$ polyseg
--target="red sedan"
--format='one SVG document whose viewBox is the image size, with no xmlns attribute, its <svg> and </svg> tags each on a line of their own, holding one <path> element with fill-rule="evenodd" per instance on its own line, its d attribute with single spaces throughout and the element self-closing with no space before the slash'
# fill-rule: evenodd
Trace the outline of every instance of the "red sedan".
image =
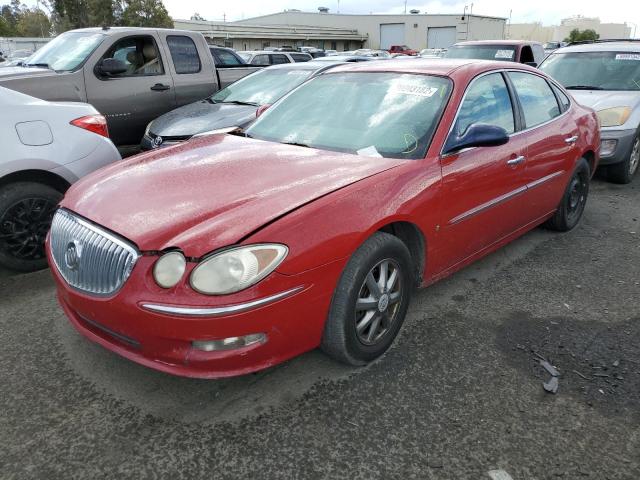
<svg viewBox="0 0 640 480">
<path fill-rule="evenodd" d="M 201 137 L 184 144 L 143 154 L 90 175 L 70 189 L 55 216 L 47 247 L 61 305 L 75 327 L 86 337 L 135 362 L 172 374 L 209 378 L 237 375 L 263 369 L 320 346 L 327 354 L 349 364 L 362 365 L 384 354 L 402 326 L 414 287 L 430 285 L 543 223 L 556 230 L 569 231 L 579 222 L 586 203 L 591 175 L 599 163 L 599 128 L 594 112 L 575 103 L 560 85 L 532 67 L 493 62 L 417 60 L 413 62 L 376 62 L 338 67 L 302 85 L 266 111 L 246 131 Z"/>
</svg>

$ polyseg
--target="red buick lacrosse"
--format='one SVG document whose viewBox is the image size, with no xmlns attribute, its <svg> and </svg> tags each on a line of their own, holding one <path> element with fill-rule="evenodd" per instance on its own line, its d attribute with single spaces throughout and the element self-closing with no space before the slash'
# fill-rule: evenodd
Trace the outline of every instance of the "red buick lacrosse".
<svg viewBox="0 0 640 480">
<path fill-rule="evenodd" d="M 585 208 L 591 176 L 598 164 L 600 140 L 595 112 L 576 103 L 560 85 L 539 71 L 523 65 L 465 60 L 374 61 L 337 67 L 303 84 L 267 110 L 245 131 L 211 134 L 114 164 L 84 178 L 70 189 L 54 217 L 47 244 L 48 257 L 57 283 L 60 303 L 76 329 L 91 340 L 131 360 L 168 373 L 192 377 L 214 378 L 244 374 L 263 369 L 320 346 L 329 356 L 352 365 L 363 365 L 384 354 L 400 331 L 413 291 L 448 275 L 541 224 L 558 231 L 571 230 L 579 221 Z"/>
</svg>

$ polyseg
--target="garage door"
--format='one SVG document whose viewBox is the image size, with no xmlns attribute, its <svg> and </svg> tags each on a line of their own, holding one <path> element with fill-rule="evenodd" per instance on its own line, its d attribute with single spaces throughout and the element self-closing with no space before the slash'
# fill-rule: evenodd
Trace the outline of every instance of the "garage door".
<svg viewBox="0 0 640 480">
<path fill-rule="evenodd" d="M 457 31 L 455 26 L 453 27 L 429 27 L 427 33 L 427 48 L 447 48 L 456 43 L 456 35 Z"/>
<path fill-rule="evenodd" d="M 400 23 L 398 24 L 380 24 L 380 48 L 385 50 L 389 49 L 393 45 L 405 45 L 405 23 Z"/>
</svg>

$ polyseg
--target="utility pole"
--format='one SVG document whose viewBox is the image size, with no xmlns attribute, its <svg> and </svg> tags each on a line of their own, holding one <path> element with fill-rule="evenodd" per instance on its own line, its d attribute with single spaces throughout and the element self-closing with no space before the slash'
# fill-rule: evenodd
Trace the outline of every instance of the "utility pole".
<svg viewBox="0 0 640 480">
<path fill-rule="evenodd" d="M 404 13 L 406 16 L 407 10 L 407 0 L 405 0 L 404 5 Z"/>
<path fill-rule="evenodd" d="M 470 27 L 471 18 L 473 14 L 473 3 L 471 3 L 470 13 L 468 17 L 467 18 L 467 39 L 469 39 L 470 33 L 471 32 Z"/>
</svg>

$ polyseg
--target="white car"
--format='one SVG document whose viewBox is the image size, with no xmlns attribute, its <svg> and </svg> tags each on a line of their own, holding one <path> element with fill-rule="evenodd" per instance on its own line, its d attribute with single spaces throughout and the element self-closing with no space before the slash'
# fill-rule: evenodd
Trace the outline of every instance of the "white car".
<svg viewBox="0 0 640 480">
<path fill-rule="evenodd" d="M 265 51 L 241 51 L 236 53 L 248 64 L 253 65 L 264 66 L 300 62 L 306 62 L 312 60 L 313 58 L 309 53 L 305 52 Z"/>
<path fill-rule="evenodd" d="M 51 103 L 0 87 L 0 147 L 2 151 L 0 158 L 0 267 L 18 271 L 31 271 L 46 267 L 44 240 L 57 204 L 69 186 L 83 176 L 103 166 L 121 159 L 120 154 L 108 137 L 106 119 L 91 106 L 83 103 Z"/>
</svg>

